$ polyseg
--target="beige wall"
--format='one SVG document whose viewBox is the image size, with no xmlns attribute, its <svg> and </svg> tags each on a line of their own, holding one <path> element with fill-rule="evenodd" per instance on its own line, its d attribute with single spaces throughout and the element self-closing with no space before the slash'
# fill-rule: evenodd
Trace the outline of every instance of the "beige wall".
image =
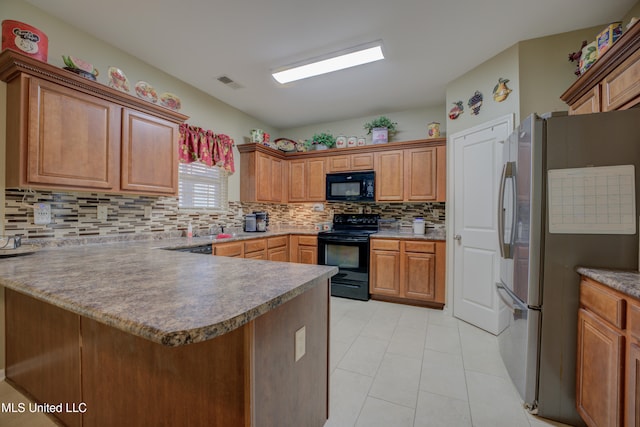
<svg viewBox="0 0 640 427">
<path fill-rule="evenodd" d="M 533 113 L 543 113 L 553 111 L 564 111 L 568 110 L 568 105 L 561 100 L 560 96 L 574 83 L 577 78 L 574 73 L 577 64 L 568 61 L 568 53 L 579 50 L 583 40 L 592 41 L 605 25 L 524 41 L 518 44 L 519 50 L 520 98 L 520 117 L 523 118 Z"/>
<path fill-rule="evenodd" d="M 46 34 L 49 41 L 48 62 L 53 65 L 64 67 L 61 55 L 73 55 L 92 63 L 101 72 L 97 80 L 105 85 L 108 81 L 107 70 L 110 66 L 115 66 L 124 71 L 132 87 L 139 79 L 151 83 L 158 93 L 171 92 L 180 97 L 182 102 L 181 113 L 189 116 L 188 123 L 228 135 L 234 139 L 237 144 L 243 143 L 252 128 L 261 128 L 273 134 L 275 129 L 171 76 L 104 42 L 68 25 L 21 0 L 1 0 L 0 5 L 0 17 L 23 22 L 36 27 Z M 239 200 L 239 154 L 235 149 L 237 172 L 229 180 L 229 192 L 230 200 L 235 201 Z M 0 101 L 3 109 L 6 102 L 4 96 Z"/>
<path fill-rule="evenodd" d="M 520 80 L 518 65 L 519 58 L 517 45 L 514 45 L 485 62 L 479 65 L 472 70 L 448 84 L 446 90 L 446 108 L 447 112 L 454 106 L 454 102 L 463 101 L 464 111 L 456 120 L 452 120 L 447 117 L 447 127 L 449 136 L 455 133 L 472 127 L 487 121 L 512 113 L 517 113 L 520 100 L 519 84 Z M 510 79 L 507 85 L 512 91 L 506 100 L 502 102 L 493 101 L 492 91 L 500 78 Z M 468 106 L 468 101 L 477 89 L 483 94 L 483 104 L 478 115 L 472 115 Z"/>
<path fill-rule="evenodd" d="M 439 122 L 441 125 L 441 133 L 445 134 L 446 130 L 445 112 L 442 105 L 432 107 L 395 112 L 382 113 L 378 115 L 355 118 L 339 121 L 316 124 L 294 128 L 284 129 L 279 132 L 280 136 L 296 140 L 305 140 L 310 138 L 314 133 L 321 132 L 328 132 L 336 136 L 340 135 L 351 136 L 366 136 L 369 143 L 372 135 L 366 135 L 363 125 L 377 117 L 384 115 L 398 123 L 398 130 L 392 141 L 403 141 L 419 139 L 423 139 L 427 137 L 427 125 L 431 122 Z"/>
</svg>

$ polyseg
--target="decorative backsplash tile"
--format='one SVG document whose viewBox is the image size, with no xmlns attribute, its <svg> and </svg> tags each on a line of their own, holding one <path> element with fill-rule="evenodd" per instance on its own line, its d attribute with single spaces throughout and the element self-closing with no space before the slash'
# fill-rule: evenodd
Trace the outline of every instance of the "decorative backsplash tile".
<svg viewBox="0 0 640 427">
<path fill-rule="evenodd" d="M 23 234 L 25 239 L 57 239 L 96 236 L 113 236 L 138 233 L 161 233 L 185 231 L 190 221 L 195 235 L 208 235 L 212 226 L 242 227 L 244 214 L 256 211 L 268 211 L 271 225 L 282 225 L 309 228 L 318 223 L 331 221 L 333 213 L 377 213 L 384 219 L 398 219 L 401 227 L 410 227 L 414 217 L 424 217 L 428 224 L 445 224 L 445 203 L 324 203 L 324 211 L 315 212 L 311 203 L 299 204 L 267 204 L 230 202 L 227 211 L 204 211 L 178 209 L 178 198 L 170 197 L 136 196 L 93 193 L 72 193 L 45 191 L 27 192 L 17 189 L 6 189 L 5 194 L 5 235 Z M 33 203 L 47 203 L 51 205 L 51 223 L 47 225 L 34 225 Z M 107 206 L 107 220 L 97 220 L 97 205 Z M 145 216 L 150 209 L 151 216 Z"/>
</svg>

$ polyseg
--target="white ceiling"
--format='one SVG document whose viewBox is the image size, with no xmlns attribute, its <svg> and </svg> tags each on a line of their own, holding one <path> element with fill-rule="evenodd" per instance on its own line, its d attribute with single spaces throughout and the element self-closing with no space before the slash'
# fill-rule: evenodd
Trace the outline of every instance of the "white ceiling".
<svg viewBox="0 0 640 427">
<path fill-rule="evenodd" d="M 270 125 L 279 129 L 403 110 L 444 105 L 446 84 L 519 41 L 608 23 L 622 18 L 638 0 L 263 0 L 26 0 L 31 4 L 115 46 Z M 386 60 L 282 86 L 269 75 L 272 69 L 378 39 L 382 39 Z M 244 87 L 233 89 L 216 80 L 224 74 Z"/>
</svg>

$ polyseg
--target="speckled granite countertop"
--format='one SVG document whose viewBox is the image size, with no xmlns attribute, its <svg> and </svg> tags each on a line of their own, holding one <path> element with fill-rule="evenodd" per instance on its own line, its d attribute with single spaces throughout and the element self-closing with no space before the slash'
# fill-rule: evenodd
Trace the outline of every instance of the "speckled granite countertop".
<svg viewBox="0 0 640 427">
<path fill-rule="evenodd" d="M 579 274 L 592 279 L 630 296 L 635 298 L 640 299 L 640 271 L 604 269 L 581 267 L 577 267 L 576 270 Z"/>
<path fill-rule="evenodd" d="M 127 332 L 167 346 L 178 346 L 207 340 L 231 331 L 333 276 L 339 270 L 335 267 L 220 257 L 164 250 L 160 248 L 192 246 L 211 242 L 212 238 L 198 237 L 190 240 L 183 238 L 160 240 L 134 241 L 44 248 L 30 255 L 0 259 L 0 284 L 78 314 L 112 326 Z M 249 238 L 270 235 L 263 233 L 247 233 Z"/>
<path fill-rule="evenodd" d="M 414 234 L 410 232 L 388 231 L 380 231 L 372 235 L 372 237 L 385 238 L 413 239 L 424 240 L 430 240 L 445 241 L 446 237 L 445 228 L 427 228 L 424 235 L 420 235 Z"/>
</svg>

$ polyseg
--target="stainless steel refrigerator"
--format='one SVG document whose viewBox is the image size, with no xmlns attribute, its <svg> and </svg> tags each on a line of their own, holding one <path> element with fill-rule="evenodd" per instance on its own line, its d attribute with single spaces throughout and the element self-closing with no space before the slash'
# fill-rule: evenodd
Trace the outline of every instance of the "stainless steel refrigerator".
<svg viewBox="0 0 640 427">
<path fill-rule="evenodd" d="M 501 254 L 501 281 L 495 285 L 501 298 L 511 311 L 509 326 L 498 336 L 501 355 L 513 382 L 528 408 L 540 416 L 576 426 L 585 425 L 575 410 L 576 344 L 579 297 L 579 276 L 575 271 L 576 266 L 638 269 L 638 236 L 637 225 L 640 155 L 640 108 L 630 110 L 572 116 L 553 114 L 541 117 L 534 114 L 525 120 L 504 144 L 504 160 L 498 209 L 498 223 Z M 581 177 L 619 165 L 633 165 L 631 176 L 625 176 L 633 185 L 630 190 L 636 198 L 630 203 L 634 211 L 633 226 L 622 230 L 614 224 L 611 232 L 605 224 L 578 224 L 581 217 L 566 215 L 576 225 L 549 229 L 555 220 L 556 201 L 550 200 L 556 174 L 577 171 Z M 567 210 L 576 209 L 571 198 L 563 197 L 561 202 L 568 202 Z"/>
</svg>

